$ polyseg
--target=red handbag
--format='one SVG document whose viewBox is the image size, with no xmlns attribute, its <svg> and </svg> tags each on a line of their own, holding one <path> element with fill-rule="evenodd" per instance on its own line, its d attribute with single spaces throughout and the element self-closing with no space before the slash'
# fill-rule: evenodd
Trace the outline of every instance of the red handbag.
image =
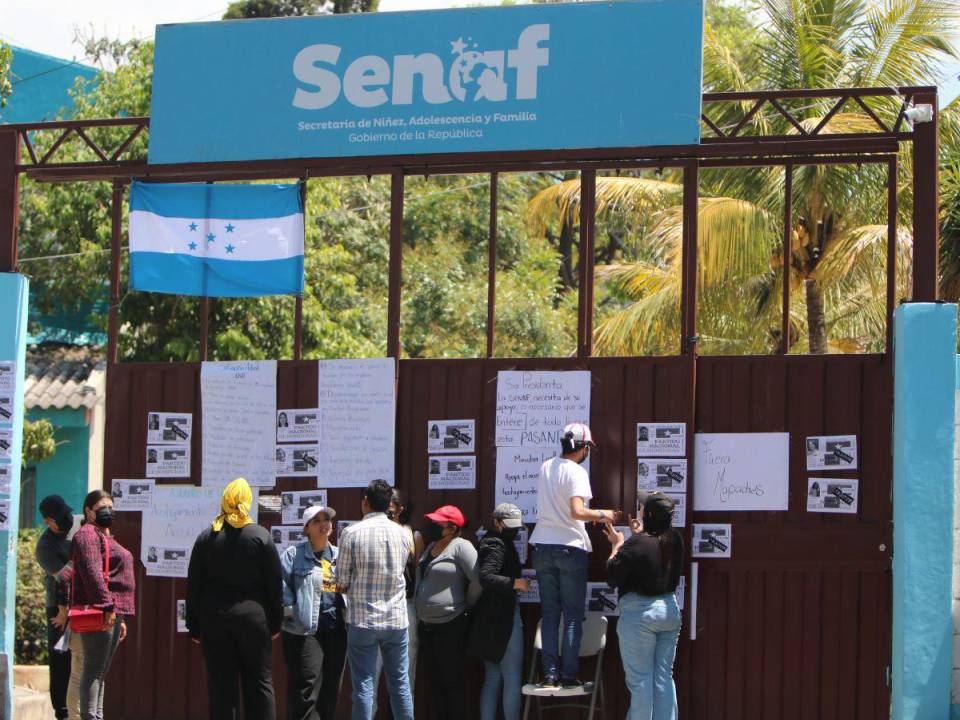
<svg viewBox="0 0 960 720">
<path fill-rule="evenodd" d="M 97 632 L 108 629 L 105 620 L 105 614 L 103 610 L 94 608 L 89 605 L 72 605 L 75 595 L 75 590 L 77 571 L 77 564 L 74 559 L 73 566 L 74 570 L 71 582 L 71 606 L 68 612 L 68 620 L 71 631 L 76 633 Z M 109 572 L 109 538 L 105 538 L 105 563 L 103 575 L 105 584 L 108 584 Z"/>
</svg>

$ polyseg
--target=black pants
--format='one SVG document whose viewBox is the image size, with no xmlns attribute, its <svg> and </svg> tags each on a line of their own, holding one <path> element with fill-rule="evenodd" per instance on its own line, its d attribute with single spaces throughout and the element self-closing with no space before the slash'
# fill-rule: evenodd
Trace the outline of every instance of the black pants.
<svg viewBox="0 0 960 720">
<path fill-rule="evenodd" d="M 319 630 L 313 635 L 303 636 L 282 632 L 283 652 L 288 671 L 287 691 L 289 720 L 334 720 L 341 679 L 345 662 L 347 641 L 346 628 L 342 626 L 332 630 Z"/>
<path fill-rule="evenodd" d="M 468 619 L 462 614 L 453 620 L 442 624 L 419 623 L 419 655 L 425 659 L 433 705 L 436 709 L 435 716 L 443 720 L 456 720 L 464 716 L 465 686 L 464 680 L 466 643 L 468 632 Z"/>
<path fill-rule="evenodd" d="M 238 681 L 243 699 L 245 717 L 251 720 L 276 720 L 276 706 L 272 678 L 271 637 L 263 607 L 256 601 L 249 600 L 237 603 L 225 609 L 208 611 L 204 619 L 202 643 L 207 668 L 210 720 L 237 720 L 240 716 L 239 708 Z"/>
<path fill-rule="evenodd" d="M 49 671 L 49 690 L 51 702 L 57 719 L 62 720 L 68 718 L 67 699 L 67 692 L 71 670 L 71 655 L 69 651 L 61 653 L 53 649 L 63 635 L 63 631 L 48 622 L 58 614 L 58 607 L 46 607 L 47 625 L 47 640 Z"/>
</svg>

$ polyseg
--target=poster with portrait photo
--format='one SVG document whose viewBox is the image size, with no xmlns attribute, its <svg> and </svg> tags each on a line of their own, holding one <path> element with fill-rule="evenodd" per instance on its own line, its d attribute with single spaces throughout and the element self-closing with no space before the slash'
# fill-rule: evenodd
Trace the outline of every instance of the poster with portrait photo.
<svg viewBox="0 0 960 720">
<path fill-rule="evenodd" d="M 7 530 L 11 529 L 12 523 L 11 501 L 8 499 L 0 500 L 0 530 Z"/>
<path fill-rule="evenodd" d="M 187 633 L 188 631 L 186 621 L 186 599 L 177 599 L 176 604 L 176 633 Z"/>
<path fill-rule="evenodd" d="M 318 477 L 318 445 L 277 445 L 275 451 L 275 473 L 277 477 Z"/>
<path fill-rule="evenodd" d="M 687 492 L 687 459 L 637 458 L 637 490 L 646 492 L 659 491 L 663 492 L 682 493 Z"/>
<path fill-rule="evenodd" d="M 858 496 L 859 484 L 858 480 L 821 478 L 808 478 L 807 507 L 808 512 L 848 514 L 856 514 L 858 510 Z"/>
<path fill-rule="evenodd" d="M 805 442 L 806 450 L 807 470 L 834 470 L 857 469 L 858 459 L 857 438 L 854 434 L 847 436 L 815 436 L 807 437 Z"/>
<path fill-rule="evenodd" d="M 12 456 L 13 440 L 14 440 L 12 428 L 4 428 L 0 427 L 0 460 L 10 460 Z"/>
<path fill-rule="evenodd" d="M 13 394 L 15 390 L 16 367 L 16 363 L 12 361 L 2 361 L 0 364 L 0 394 Z"/>
<path fill-rule="evenodd" d="M 270 528 L 271 538 L 275 547 L 280 554 L 287 548 L 301 542 L 305 537 L 302 525 L 294 525 L 292 526 L 273 526 Z"/>
<path fill-rule="evenodd" d="M 0 393 L 0 424 L 13 424 L 14 405 L 12 393 Z"/>
<path fill-rule="evenodd" d="M 428 457 L 428 488 L 432 490 L 471 490 L 476 488 L 476 456 L 444 456 Z"/>
<path fill-rule="evenodd" d="M 144 562 L 147 575 L 163 577 L 187 577 L 190 548 L 153 545 L 147 545 Z"/>
<path fill-rule="evenodd" d="M 516 551 L 521 565 L 526 564 L 529 544 L 529 530 L 525 525 L 519 528 L 516 538 L 513 542 Z M 476 542 L 479 543 L 486 536 L 488 532 L 486 528 L 482 526 L 475 531 Z"/>
<path fill-rule="evenodd" d="M 475 449 L 475 421 L 471 419 L 464 419 L 460 420 L 427 420 L 427 449 L 429 454 L 450 453 L 472 453 Z"/>
<path fill-rule="evenodd" d="M 147 445 L 172 444 L 189 444 L 192 433 L 192 413 L 147 412 Z"/>
<path fill-rule="evenodd" d="M 9 496 L 11 491 L 12 466 L 8 464 L 0 464 L 0 495 L 4 495 Z"/>
<path fill-rule="evenodd" d="M 529 580 L 529 590 L 518 593 L 518 599 L 519 603 L 530 604 L 540 604 L 539 587 L 535 569 L 523 568 L 521 571 L 521 577 Z"/>
<path fill-rule="evenodd" d="M 609 587 L 606 582 L 587 582 L 586 612 L 598 612 L 608 616 L 619 616 L 618 591 Z"/>
<path fill-rule="evenodd" d="M 277 443 L 306 442 L 319 443 L 319 422 L 320 412 L 318 408 L 308 409 L 282 409 L 277 411 L 277 432 L 276 439 Z"/>
<path fill-rule="evenodd" d="M 343 532 L 346 528 L 355 523 L 359 520 L 338 520 L 336 524 L 336 540 L 338 543 L 341 541 Z"/>
<path fill-rule="evenodd" d="M 161 478 L 170 477 L 181 478 L 190 477 L 190 445 L 164 445 L 152 446 L 148 445 L 146 449 L 146 465 L 145 476 L 152 478 Z"/>
<path fill-rule="evenodd" d="M 732 554 L 732 524 L 699 524 L 695 523 L 693 527 L 692 540 L 693 550 L 692 557 L 707 558 L 730 558 Z"/>
<path fill-rule="evenodd" d="M 291 491 L 281 493 L 281 518 L 284 525 L 293 525 L 302 522 L 303 516 L 307 508 L 314 506 L 327 506 L 327 490 L 309 490 L 307 491 Z"/>
<path fill-rule="evenodd" d="M 682 457 L 686 455 L 686 423 L 637 423 L 636 429 L 637 439 L 637 457 Z"/>
<path fill-rule="evenodd" d="M 155 481 L 151 479 L 113 479 L 111 485 L 111 492 L 114 503 L 114 509 L 118 511 L 149 511 L 152 507 Z"/>
</svg>

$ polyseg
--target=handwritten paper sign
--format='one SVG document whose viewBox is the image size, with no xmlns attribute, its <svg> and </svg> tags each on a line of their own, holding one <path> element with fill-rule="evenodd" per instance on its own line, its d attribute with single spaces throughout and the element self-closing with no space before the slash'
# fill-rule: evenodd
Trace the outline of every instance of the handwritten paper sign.
<svg viewBox="0 0 960 720">
<path fill-rule="evenodd" d="M 274 468 L 274 446 L 276 411 L 276 361 L 259 361 L 255 362 L 203 362 L 201 369 L 202 424 L 202 484 L 221 487 L 238 477 L 245 477 L 252 486 L 273 487 L 275 483 Z"/>
<path fill-rule="evenodd" d="M 590 409 L 591 376 L 589 371 L 499 371 L 497 386 L 496 429 L 496 446 L 501 447 L 538 447 L 559 448 L 562 431 L 567 424 L 574 422 L 589 423 Z"/>
<path fill-rule="evenodd" d="M 495 496 L 494 505 L 504 502 L 515 504 L 522 510 L 524 523 L 535 523 L 538 517 L 537 490 L 541 465 L 547 460 L 557 455 L 559 450 L 559 445 L 555 448 L 517 447 L 497 447 L 495 479 Z"/>
<path fill-rule="evenodd" d="M 149 575 L 172 577 L 185 577 L 193 545 L 201 530 L 209 526 L 219 512 L 223 488 L 186 485 L 155 486 L 151 510 L 142 513 L 141 534 L 141 559 Z M 251 517 L 257 521 L 257 491 L 255 488 Z"/>
<path fill-rule="evenodd" d="M 789 481 L 789 433 L 696 433 L 695 438 L 694 471 L 694 511 L 780 511 L 788 509 Z"/>
<path fill-rule="evenodd" d="M 394 485 L 396 396 L 395 391 L 395 361 L 391 358 L 319 361 L 319 403 L 321 431 L 318 473 L 318 486 L 328 488 L 365 487 L 374 479 L 382 479 Z"/>
</svg>

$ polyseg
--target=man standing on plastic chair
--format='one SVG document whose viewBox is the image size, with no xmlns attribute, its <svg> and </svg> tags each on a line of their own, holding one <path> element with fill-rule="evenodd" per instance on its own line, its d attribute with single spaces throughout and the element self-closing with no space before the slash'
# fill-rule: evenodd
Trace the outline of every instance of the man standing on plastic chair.
<svg viewBox="0 0 960 720">
<path fill-rule="evenodd" d="M 587 459 L 591 447 L 595 447 L 589 427 L 582 423 L 573 423 L 564 428 L 561 440 L 562 454 L 545 462 L 541 467 L 538 485 L 538 520 L 529 544 L 534 545 L 533 563 L 537 578 L 542 608 L 542 680 L 537 686 L 538 694 L 573 695 L 592 690 L 592 683 L 584 683 L 577 678 L 583 619 L 585 612 L 588 558 L 592 548 L 585 522 L 614 522 L 620 516 L 620 511 L 592 509 L 587 506 L 592 496 L 588 472 L 580 465 Z M 563 615 L 562 640 L 562 663 L 560 648 L 560 623 L 561 611 Z"/>
</svg>

